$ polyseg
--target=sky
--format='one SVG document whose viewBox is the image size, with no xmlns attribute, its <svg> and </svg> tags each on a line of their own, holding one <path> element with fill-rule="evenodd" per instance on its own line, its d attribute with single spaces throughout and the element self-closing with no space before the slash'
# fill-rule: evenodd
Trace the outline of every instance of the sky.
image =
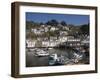
<svg viewBox="0 0 100 80">
<path fill-rule="evenodd" d="M 40 22 L 44 23 L 50 20 L 54 19 L 58 21 L 59 22 L 64 21 L 68 24 L 78 25 L 87 24 L 89 23 L 89 15 L 82 15 L 68 14 L 58 14 L 44 13 L 36 13 L 30 12 L 26 12 L 26 21 L 30 21 L 39 22 L 40 24 Z"/>
</svg>

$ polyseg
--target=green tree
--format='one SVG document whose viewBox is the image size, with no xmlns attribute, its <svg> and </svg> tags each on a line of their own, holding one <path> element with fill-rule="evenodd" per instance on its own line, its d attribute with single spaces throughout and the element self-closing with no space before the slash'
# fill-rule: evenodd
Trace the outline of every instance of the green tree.
<svg viewBox="0 0 100 80">
<path fill-rule="evenodd" d="M 67 25 L 65 21 L 61 21 L 61 25 L 64 26 L 66 26 Z"/>
<path fill-rule="evenodd" d="M 80 30 L 82 34 L 86 34 L 89 35 L 89 24 L 85 24 L 81 26 L 80 29 Z"/>
<path fill-rule="evenodd" d="M 26 29 L 28 30 L 32 30 L 30 29 L 34 26 L 34 22 L 30 21 L 26 21 Z"/>
<path fill-rule="evenodd" d="M 57 26 L 58 25 L 58 21 L 57 21 L 54 19 L 51 20 L 45 23 L 48 24 L 46 25 Z"/>
</svg>

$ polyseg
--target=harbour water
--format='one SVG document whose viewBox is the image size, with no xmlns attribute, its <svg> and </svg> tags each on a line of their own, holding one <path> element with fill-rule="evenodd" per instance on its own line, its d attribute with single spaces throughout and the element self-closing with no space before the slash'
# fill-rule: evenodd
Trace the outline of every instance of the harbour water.
<svg viewBox="0 0 100 80">
<path fill-rule="evenodd" d="M 49 56 L 53 54 L 57 54 L 58 57 L 63 56 L 64 59 L 66 59 L 66 64 L 63 65 L 67 65 L 74 64 L 72 65 L 77 64 L 85 64 L 87 62 L 89 65 L 89 56 L 85 56 L 85 54 L 81 53 L 75 53 L 72 49 L 62 48 L 64 49 L 52 48 L 47 48 L 49 49 L 45 48 L 35 48 L 37 49 L 26 50 L 26 67 L 35 67 L 46 66 L 50 66 L 49 63 Z M 37 56 L 36 53 L 39 53 L 35 51 L 38 50 L 39 51 L 40 49 L 40 53 L 43 49 L 44 52 L 48 52 L 50 54 L 47 56 Z M 82 56 L 80 61 L 79 59 L 78 61 L 78 57 L 74 57 L 76 56 L 74 55 L 79 56 L 79 55 Z M 76 59 L 78 62 L 79 63 L 74 62 Z M 54 66 L 56 66 L 55 64 Z"/>
</svg>

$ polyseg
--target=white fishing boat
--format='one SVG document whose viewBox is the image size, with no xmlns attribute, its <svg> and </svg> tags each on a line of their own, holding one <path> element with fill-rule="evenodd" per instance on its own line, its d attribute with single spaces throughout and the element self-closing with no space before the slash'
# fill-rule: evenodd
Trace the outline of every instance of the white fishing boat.
<svg viewBox="0 0 100 80">
<path fill-rule="evenodd" d="M 37 53 L 36 51 L 35 55 L 40 57 L 44 56 L 48 56 L 50 54 L 46 51 L 42 50 L 37 50 Z"/>
<path fill-rule="evenodd" d="M 80 53 L 75 53 L 72 55 L 74 55 L 73 59 L 74 57 L 74 62 L 76 63 L 83 59 L 84 54 Z"/>
<path fill-rule="evenodd" d="M 30 48 L 29 51 L 33 52 L 34 50 L 35 52 L 36 48 Z"/>
<path fill-rule="evenodd" d="M 53 54 L 49 56 L 49 65 L 54 65 L 57 60 L 57 54 Z"/>
<path fill-rule="evenodd" d="M 49 65 L 52 65 L 50 66 L 55 65 L 60 65 L 64 64 L 64 60 L 63 56 L 58 57 L 58 55 L 57 54 L 53 54 L 49 56 Z"/>
<path fill-rule="evenodd" d="M 48 49 L 52 49 L 54 48 L 50 48 Z"/>
</svg>

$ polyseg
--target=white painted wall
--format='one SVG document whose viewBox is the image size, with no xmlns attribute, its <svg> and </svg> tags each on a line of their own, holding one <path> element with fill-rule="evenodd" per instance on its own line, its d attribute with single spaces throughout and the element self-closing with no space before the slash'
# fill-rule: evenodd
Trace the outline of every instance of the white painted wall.
<svg viewBox="0 0 100 80">
<path fill-rule="evenodd" d="M 100 0 L 1 0 L 0 5 L 0 64 L 1 62 L 0 69 L 0 80 L 100 80 L 100 70 L 99 68 L 99 73 L 97 74 L 87 74 L 73 75 L 57 76 L 46 77 L 30 78 L 26 78 L 16 79 L 11 77 L 10 74 L 11 74 L 10 72 L 11 68 L 10 70 L 11 66 L 11 2 L 16 1 L 36 2 L 43 3 L 47 3 L 62 4 L 66 4 L 81 5 L 98 6 L 99 9 L 98 14 L 100 14 Z M 100 67 L 100 49 L 98 51 L 98 59 L 99 57 L 98 63 L 98 67 Z M 100 27 L 98 27 L 98 34 L 100 34 Z M 98 16 L 98 21 L 100 21 L 100 16 Z M 98 38 L 98 41 L 100 41 L 100 35 Z M 97 44 L 99 44 L 99 48 L 100 46 L 100 42 Z M 97 25 L 100 26 L 100 23 Z"/>
</svg>

